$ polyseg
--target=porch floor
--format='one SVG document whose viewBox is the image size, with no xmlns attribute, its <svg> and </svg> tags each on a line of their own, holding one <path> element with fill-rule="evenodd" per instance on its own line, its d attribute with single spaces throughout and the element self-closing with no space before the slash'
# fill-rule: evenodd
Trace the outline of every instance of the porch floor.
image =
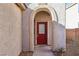
<svg viewBox="0 0 79 59">
<path fill-rule="evenodd" d="M 51 50 L 51 46 L 43 45 L 38 45 L 34 47 L 36 48 L 35 49 L 33 55 L 34 56 L 54 56 L 53 52 Z"/>
</svg>

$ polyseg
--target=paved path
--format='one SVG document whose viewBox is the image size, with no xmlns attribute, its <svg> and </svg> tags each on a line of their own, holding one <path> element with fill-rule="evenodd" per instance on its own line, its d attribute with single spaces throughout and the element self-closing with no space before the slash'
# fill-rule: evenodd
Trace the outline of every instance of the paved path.
<svg viewBox="0 0 79 59">
<path fill-rule="evenodd" d="M 51 50 L 51 46 L 41 45 L 37 46 L 35 46 L 35 50 L 34 51 L 33 56 L 54 56 L 54 55 Z"/>
</svg>

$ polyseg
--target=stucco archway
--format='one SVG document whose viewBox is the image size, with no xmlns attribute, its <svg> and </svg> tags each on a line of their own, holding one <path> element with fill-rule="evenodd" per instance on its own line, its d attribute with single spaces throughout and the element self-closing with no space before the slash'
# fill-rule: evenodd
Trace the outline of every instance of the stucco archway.
<svg viewBox="0 0 79 59">
<path fill-rule="evenodd" d="M 37 13 L 41 11 L 45 11 L 49 13 L 52 19 L 52 21 L 57 21 L 57 17 L 55 9 L 50 7 L 46 5 L 40 5 L 36 7 L 32 12 L 30 19 L 30 43 L 29 41 L 30 45 L 30 51 L 34 51 L 34 18 L 36 14 Z"/>
</svg>

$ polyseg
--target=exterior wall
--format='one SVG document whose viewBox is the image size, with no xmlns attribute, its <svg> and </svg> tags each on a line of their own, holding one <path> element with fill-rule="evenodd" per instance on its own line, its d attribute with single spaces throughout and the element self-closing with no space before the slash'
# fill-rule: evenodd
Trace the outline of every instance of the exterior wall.
<svg viewBox="0 0 79 59">
<path fill-rule="evenodd" d="M 22 32 L 23 40 L 23 46 L 22 44 L 23 48 L 23 51 L 29 51 L 30 49 L 30 36 L 31 38 L 30 33 L 30 18 L 32 10 L 28 8 L 29 9 L 26 9 L 23 13 L 22 28 L 24 28 L 22 30 L 23 34 Z"/>
<path fill-rule="evenodd" d="M 51 19 L 55 21 L 58 19 L 58 22 L 61 24 L 65 26 L 65 3 L 48 3 L 46 6 L 48 6 L 50 8 L 50 12 L 52 13 L 52 16 L 54 19 Z M 29 8 L 30 8 L 34 10 L 41 7 L 42 8 L 42 7 L 46 7 L 43 4 L 40 6 L 38 4 L 35 3 L 33 3 L 29 5 Z M 55 13 L 57 13 L 57 17 L 55 17 L 56 14 Z M 55 11 L 53 11 L 53 8 Z M 55 11 L 56 11 L 56 12 Z M 54 12 L 55 12 L 55 13 Z M 57 18 L 58 17 L 58 18 Z"/>
<path fill-rule="evenodd" d="M 42 11 L 41 11 L 37 13 L 35 17 L 35 21 L 41 22 L 45 22 L 53 20 L 52 19 L 48 12 Z"/>
<path fill-rule="evenodd" d="M 65 33 L 66 35 L 65 31 L 65 27 L 63 25 L 56 23 L 58 22 L 53 22 L 53 49 L 52 47 L 53 51 L 56 51 L 58 49 L 64 48 L 65 51 L 66 49 L 66 37 Z"/>
<path fill-rule="evenodd" d="M 73 29 L 78 28 L 79 19 L 78 21 L 79 17 L 78 4 L 75 5 L 66 10 L 66 28 L 69 29 Z"/>
<path fill-rule="evenodd" d="M 20 44 L 22 44 L 21 33 L 21 10 L 14 4 L 0 4 L 0 55 L 13 55 L 11 56 L 15 55 L 19 55 L 22 49 L 22 45 Z"/>
<path fill-rule="evenodd" d="M 66 22 L 65 17 L 66 17 L 65 14 L 65 3 L 49 3 L 48 5 L 55 9 L 56 13 L 57 13 L 57 17 L 55 18 L 59 21 L 57 22 L 65 26 L 65 20 Z M 58 16 L 58 20 L 57 18 Z"/>
<path fill-rule="evenodd" d="M 46 44 L 51 45 L 52 36 L 51 35 L 51 24 L 52 26 L 51 21 L 52 23 L 51 17 L 47 12 L 41 11 L 37 13 L 35 17 L 35 44 L 37 44 L 37 22 L 47 22 L 48 24 L 48 37 L 46 38 L 48 38 L 47 42 L 49 43 Z"/>
<path fill-rule="evenodd" d="M 52 22 L 53 21 L 49 21 L 48 24 L 48 31 L 49 35 L 48 36 L 49 40 L 48 41 L 48 45 L 51 45 L 52 47 L 53 37 L 52 39 L 53 33 L 52 32 L 53 30 L 52 25 L 53 27 Z"/>
</svg>

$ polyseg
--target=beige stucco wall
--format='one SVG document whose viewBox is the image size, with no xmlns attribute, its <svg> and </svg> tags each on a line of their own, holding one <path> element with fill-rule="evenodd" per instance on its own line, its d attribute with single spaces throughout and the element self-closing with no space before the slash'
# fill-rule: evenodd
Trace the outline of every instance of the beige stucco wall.
<svg viewBox="0 0 79 59">
<path fill-rule="evenodd" d="M 63 26 L 67 25 L 64 23 L 66 23 L 65 20 L 66 22 L 65 17 L 66 17 L 65 14 L 65 3 L 50 3 L 49 5 L 53 8 L 54 8 L 57 14 L 56 20 L 58 16 L 58 23 L 63 25 Z"/>
<path fill-rule="evenodd" d="M 23 10 L 23 14 L 22 25 L 22 40 L 23 44 L 22 42 L 23 51 L 29 51 L 30 49 L 30 36 L 31 38 L 30 33 L 30 17 L 32 10 L 28 8 L 24 11 Z"/>
<path fill-rule="evenodd" d="M 79 7 L 77 3 L 76 5 L 75 5 L 70 8 L 66 10 L 66 29 L 72 29 L 79 28 L 78 24 L 79 22 L 79 20 L 75 20 L 78 19 L 79 19 L 79 12 L 78 7 Z"/>
<path fill-rule="evenodd" d="M 41 4 L 39 5 L 38 3 L 33 3 L 28 6 L 30 8 L 34 10 L 39 9 L 40 10 L 40 8 L 46 8 L 45 10 L 43 9 L 44 11 L 46 10 L 47 11 L 46 9 L 48 9 L 52 16 L 54 18 L 52 20 L 57 21 L 57 19 L 59 23 L 65 26 L 65 3 L 48 3 L 47 5 Z M 56 16 L 56 13 L 57 13 L 57 16 Z M 58 17 L 58 18 L 57 18 Z"/>
<path fill-rule="evenodd" d="M 53 24 L 53 49 L 52 47 L 53 51 L 54 51 L 58 49 L 64 48 L 65 51 L 66 49 L 66 33 L 65 26 L 62 25 L 54 21 Z"/>
<path fill-rule="evenodd" d="M 48 27 L 47 27 L 48 29 L 47 34 L 48 32 L 47 39 L 47 44 L 50 45 L 51 45 L 52 37 L 51 33 L 51 29 L 52 23 L 51 25 L 52 20 L 51 15 L 48 14 L 50 13 L 43 11 L 41 11 L 37 13 L 35 17 L 35 41 L 34 39 L 36 46 L 37 44 L 37 22 L 47 22 L 48 24 L 47 23 Z"/>
<path fill-rule="evenodd" d="M 21 53 L 22 45 L 21 32 L 21 10 L 14 4 L 0 4 L 0 55 L 19 55 L 20 51 Z"/>
</svg>

